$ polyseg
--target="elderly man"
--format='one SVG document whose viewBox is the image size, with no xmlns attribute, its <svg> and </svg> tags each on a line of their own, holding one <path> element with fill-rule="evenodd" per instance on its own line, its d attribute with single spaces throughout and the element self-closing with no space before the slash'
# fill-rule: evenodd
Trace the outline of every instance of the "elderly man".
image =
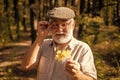
<svg viewBox="0 0 120 80">
<path fill-rule="evenodd" d="M 34 68 L 37 64 L 38 67 L 37 80 L 96 80 L 97 78 L 96 69 L 95 69 L 93 56 L 90 48 L 87 44 L 81 41 L 79 41 L 73 37 L 73 31 L 75 26 L 75 22 L 74 20 L 75 14 L 73 10 L 69 8 L 65 7 L 56 7 L 48 12 L 49 21 L 40 21 L 38 25 L 38 35 L 35 41 L 28 51 L 27 51 L 23 57 L 22 64 L 22 68 L 29 70 Z M 53 39 L 45 39 L 49 32 L 52 38 Z"/>
</svg>

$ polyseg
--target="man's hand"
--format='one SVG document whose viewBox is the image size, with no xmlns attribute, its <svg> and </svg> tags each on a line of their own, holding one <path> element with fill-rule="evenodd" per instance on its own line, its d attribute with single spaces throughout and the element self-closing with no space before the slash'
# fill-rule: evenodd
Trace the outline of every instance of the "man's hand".
<svg viewBox="0 0 120 80">
<path fill-rule="evenodd" d="M 39 37 L 43 39 L 47 36 L 50 30 L 50 26 L 51 27 L 49 22 L 47 21 L 40 21 L 38 24 L 38 29 L 37 27 L 38 31 L 38 37 Z"/>
<path fill-rule="evenodd" d="M 80 71 L 80 64 L 77 62 L 72 60 L 68 60 L 66 61 L 65 70 L 68 72 L 72 75 L 74 75 Z"/>
<path fill-rule="evenodd" d="M 72 75 L 73 79 L 74 80 L 95 80 L 93 78 L 87 75 L 83 74 L 80 70 L 80 64 L 76 61 L 71 60 L 67 60 L 65 66 L 65 70 Z"/>
</svg>

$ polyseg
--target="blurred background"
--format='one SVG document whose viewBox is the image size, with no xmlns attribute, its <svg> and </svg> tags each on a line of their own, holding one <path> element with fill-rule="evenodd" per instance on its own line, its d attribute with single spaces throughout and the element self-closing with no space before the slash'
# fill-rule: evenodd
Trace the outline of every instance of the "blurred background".
<svg viewBox="0 0 120 80">
<path fill-rule="evenodd" d="M 66 6 L 73 9 L 75 11 L 76 15 L 75 19 L 76 21 L 76 26 L 74 32 L 74 36 L 78 39 L 83 41 L 89 44 L 93 52 L 96 66 L 98 74 L 98 80 L 120 80 L 120 0 L 0 0 L 0 80 L 35 80 L 36 76 L 36 69 L 34 70 L 28 71 L 24 71 L 20 69 L 20 65 L 21 59 L 26 50 L 27 50 L 34 41 L 36 37 L 37 23 L 41 20 L 48 20 L 47 16 L 46 15 L 47 11 L 57 6 Z"/>
</svg>

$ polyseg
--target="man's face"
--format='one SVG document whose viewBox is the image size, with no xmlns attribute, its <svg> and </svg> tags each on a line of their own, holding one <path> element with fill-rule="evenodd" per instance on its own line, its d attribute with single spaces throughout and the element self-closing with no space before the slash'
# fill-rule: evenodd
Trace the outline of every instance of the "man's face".
<svg viewBox="0 0 120 80">
<path fill-rule="evenodd" d="M 74 19 L 72 19 L 68 20 L 64 21 L 66 20 L 51 20 L 51 34 L 54 41 L 60 44 L 63 44 L 68 42 L 69 40 L 70 42 L 70 38 L 71 39 L 73 35 L 73 31 L 75 23 L 74 24 Z"/>
</svg>

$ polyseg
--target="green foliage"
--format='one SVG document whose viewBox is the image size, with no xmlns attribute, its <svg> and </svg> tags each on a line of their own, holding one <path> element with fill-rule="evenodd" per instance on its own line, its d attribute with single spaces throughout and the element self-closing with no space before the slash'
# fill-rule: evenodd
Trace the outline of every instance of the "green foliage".
<svg viewBox="0 0 120 80">
<path fill-rule="evenodd" d="M 111 26 L 107 27 L 100 27 L 100 31 L 98 35 L 97 44 L 92 44 L 94 54 L 96 67 L 97 68 L 98 76 L 98 80 L 119 80 L 120 72 L 120 57 L 119 59 L 120 55 L 120 39 L 119 28 L 118 28 L 114 26 Z"/>
<path fill-rule="evenodd" d="M 95 63 L 97 70 L 98 76 L 98 80 L 119 80 L 120 72 L 120 65 L 119 67 L 120 63 L 120 58 L 119 60 L 120 54 L 117 53 L 116 55 L 112 53 L 115 51 L 109 48 L 109 50 L 113 51 L 111 52 L 108 51 L 108 54 L 107 52 L 102 54 L 101 53 L 100 51 L 96 52 L 94 52 Z M 118 51 L 116 52 L 118 52 L 120 48 L 119 46 L 119 49 L 114 52 Z"/>
<path fill-rule="evenodd" d="M 113 57 L 107 55 L 107 56 L 102 55 L 99 53 L 94 53 L 95 63 L 97 70 L 98 76 L 98 80 L 118 80 L 119 74 L 120 71 L 114 67 L 113 66 L 112 68 L 113 64 L 112 65 L 108 65 L 108 61 L 110 64 L 112 60 L 105 60 L 109 58 L 109 59 Z M 117 56 L 117 55 L 116 54 L 116 56 Z"/>
<path fill-rule="evenodd" d="M 105 56 L 109 57 L 107 59 L 108 63 L 109 61 L 111 65 L 115 67 L 118 71 L 118 72 L 120 76 L 120 43 L 116 44 L 115 43 L 113 47 L 115 47 L 109 51 Z"/>
<path fill-rule="evenodd" d="M 105 79 L 105 70 L 102 69 L 105 68 L 106 65 L 104 60 L 103 59 L 102 55 L 99 53 L 94 53 L 95 63 L 97 69 L 98 77 L 99 80 Z"/>
<path fill-rule="evenodd" d="M 94 27 L 98 27 L 104 24 L 104 22 L 103 18 L 102 18 L 98 16 L 93 17 L 89 16 L 84 16 L 82 19 L 81 17 L 80 24 L 84 25 L 88 27 L 90 26 L 91 28 L 91 26 Z"/>
<path fill-rule="evenodd" d="M 80 24 L 81 26 L 79 27 L 82 27 L 82 31 L 81 34 L 77 34 L 79 35 L 81 35 L 79 36 L 83 39 L 82 40 L 86 42 L 90 45 L 95 44 L 93 43 L 97 43 L 98 39 L 97 41 L 100 30 L 100 27 L 104 25 L 104 21 L 103 18 L 97 16 L 95 17 L 86 16 L 80 19 Z"/>
<path fill-rule="evenodd" d="M 0 80 L 6 79 L 9 80 L 14 80 L 13 76 L 12 78 L 13 75 L 12 68 L 8 67 L 4 67 L 3 70 L 1 67 L 1 72 L 4 74 L 0 74 L 0 76 L 3 78 L 0 78 Z M 11 77 L 10 78 L 10 76 L 11 76 Z"/>
</svg>

